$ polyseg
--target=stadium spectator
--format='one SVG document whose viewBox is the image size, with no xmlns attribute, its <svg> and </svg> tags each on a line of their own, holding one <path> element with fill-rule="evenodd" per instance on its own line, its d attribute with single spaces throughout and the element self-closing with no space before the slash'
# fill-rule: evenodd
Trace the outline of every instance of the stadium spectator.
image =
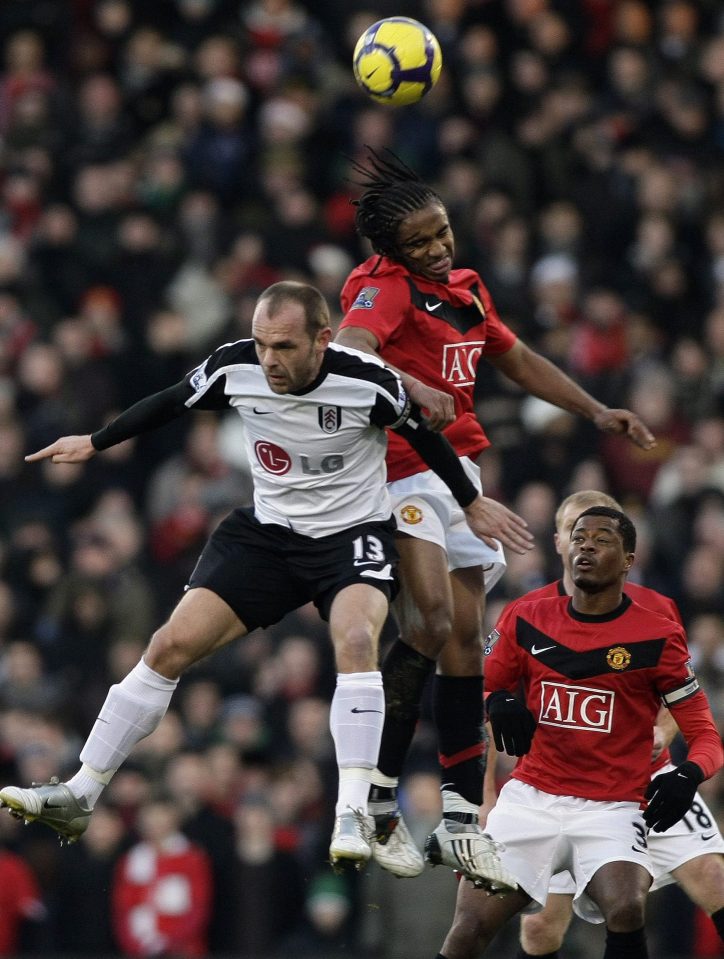
<svg viewBox="0 0 724 959">
<path fill-rule="evenodd" d="M 170 798 L 152 799 L 140 809 L 137 822 L 141 840 L 124 854 L 117 866 L 111 890 L 114 934 L 123 952 L 130 956 L 151 956 L 165 953 L 183 957 L 198 957 L 208 953 L 208 934 L 213 886 L 212 872 L 207 854 L 203 849 L 186 839 L 179 830 L 179 813 Z"/>
<path fill-rule="evenodd" d="M 122 818 L 112 805 L 101 805 L 79 843 L 67 850 L 68 855 L 63 857 L 63 889 L 67 900 L 63 908 L 54 912 L 53 933 L 59 951 L 79 955 L 111 955 L 118 951 L 120 944 L 114 933 L 110 892 L 113 886 L 115 869 L 129 841 L 126 826 Z"/>
</svg>

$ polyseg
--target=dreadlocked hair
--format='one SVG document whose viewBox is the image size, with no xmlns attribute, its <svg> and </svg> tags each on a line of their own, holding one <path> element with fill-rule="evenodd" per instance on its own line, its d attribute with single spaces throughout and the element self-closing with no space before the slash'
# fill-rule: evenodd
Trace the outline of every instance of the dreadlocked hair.
<svg viewBox="0 0 724 959">
<path fill-rule="evenodd" d="M 443 203 L 437 193 L 420 179 L 418 175 L 390 150 L 385 148 L 384 157 L 368 146 L 369 162 L 366 166 L 352 159 L 352 168 L 365 179 L 351 181 L 364 188 L 363 196 L 351 202 L 357 207 L 355 223 L 358 234 L 370 240 L 375 253 L 395 257 L 397 232 L 401 222 L 407 215 L 423 208 L 431 202 Z"/>
</svg>

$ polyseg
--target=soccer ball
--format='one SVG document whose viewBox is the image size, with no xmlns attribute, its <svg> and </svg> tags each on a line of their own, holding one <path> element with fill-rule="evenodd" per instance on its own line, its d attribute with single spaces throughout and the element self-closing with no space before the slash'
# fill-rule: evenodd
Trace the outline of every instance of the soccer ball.
<svg viewBox="0 0 724 959">
<path fill-rule="evenodd" d="M 378 103 L 391 106 L 407 105 L 418 101 L 434 86 L 440 75 L 442 64 L 442 55 L 438 41 L 429 29 L 416 20 L 405 17 L 391 17 L 379 21 L 370 26 L 357 41 L 353 56 L 353 67 L 356 80 L 363 91 Z"/>
</svg>

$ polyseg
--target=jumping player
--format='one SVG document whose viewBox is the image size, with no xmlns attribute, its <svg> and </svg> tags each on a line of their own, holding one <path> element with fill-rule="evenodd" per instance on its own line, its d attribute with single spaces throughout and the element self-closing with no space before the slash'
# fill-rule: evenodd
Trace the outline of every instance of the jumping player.
<svg viewBox="0 0 724 959">
<path fill-rule="evenodd" d="M 402 634 L 383 663 L 387 711 L 378 766 L 373 775 L 369 806 L 378 827 L 372 855 L 385 868 L 399 876 L 415 876 L 425 865 L 400 816 L 396 791 L 405 755 L 415 730 L 424 685 L 437 666 L 432 697 L 442 773 L 443 820 L 426 843 L 428 860 L 448 864 L 473 879 L 483 868 L 488 845 L 478 821 L 483 779 L 482 635 L 485 594 L 502 574 L 506 562 L 499 543 L 492 548 L 468 535 L 461 514 L 447 492 L 416 454 L 392 435 L 388 449 L 389 489 L 398 528 L 397 544 L 401 559 L 401 593 L 396 609 Z M 654 446 L 653 436 L 632 412 L 606 408 L 549 361 L 523 344 L 501 321 L 480 276 L 471 269 L 453 269 L 454 238 L 445 207 L 437 194 L 391 153 L 382 158 L 371 151 L 369 167 L 357 166 L 365 190 L 357 202 L 357 232 L 369 239 L 376 254 L 352 271 L 340 295 L 345 316 L 336 341 L 378 355 L 401 372 L 403 383 L 414 400 L 429 411 L 431 426 L 443 427 L 472 481 L 481 489 L 476 459 L 489 442 L 474 412 L 473 389 L 481 358 L 485 358 L 528 392 L 593 421 L 600 430 L 624 434 L 645 450 Z"/>
<path fill-rule="evenodd" d="M 587 921 L 607 923 L 605 959 L 647 959 L 643 910 L 653 871 L 647 854 L 647 831 L 663 832 L 688 813 L 699 783 L 721 768 L 724 753 L 706 698 L 692 672 L 684 630 L 670 619 L 644 608 L 624 593 L 625 577 L 633 563 L 636 535 L 632 522 L 618 509 L 594 505 L 577 517 L 568 548 L 573 594 L 516 603 L 505 610 L 486 647 L 487 710 L 497 750 L 522 757 L 488 817 L 486 827 L 493 839 L 503 844 L 502 860 L 518 881 L 519 889 L 502 897 L 484 897 L 468 883 L 460 883 L 455 918 L 437 959 L 475 959 L 504 922 L 523 909 L 545 906 L 552 875 L 567 869 L 575 886 L 573 909 Z M 650 781 L 653 724 L 661 701 L 671 710 L 690 747 L 687 761 Z M 513 694 L 521 683 L 523 701 Z"/>
<path fill-rule="evenodd" d="M 165 713 L 182 672 L 198 660 L 258 627 L 277 622 L 288 612 L 312 600 L 329 623 L 338 673 L 330 718 L 339 769 L 339 789 L 330 859 L 363 863 L 370 857 L 366 808 L 371 771 L 377 760 L 385 700 L 377 660 L 377 643 L 395 585 L 394 525 L 385 486 L 385 426 L 405 436 L 450 485 L 472 528 L 480 534 L 507 535 L 499 524 L 488 525 L 489 512 L 445 439 L 427 430 L 410 404 L 397 375 L 372 358 L 332 344 L 328 310 L 320 291 L 305 284 L 282 282 L 262 292 L 254 311 L 251 339 L 223 345 L 179 383 L 136 404 L 94 435 L 64 437 L 26 458 L 30 461 L 85 462 L 96 453 L 195 409 L 235 409 L 244 421 L 247 450 L 254 477 L 254 508 L 232 512 L 211 535 L 192 574 L 188 589 L 165 624 L 154 634 L 139 664 L 110 691 L 81 754 L 82 768 L 66 783 L 55 782 L 30 788 L 11 786 L 0 790 L 0 802 L 19 817 L 46 823 L 71 842 L 85 831 L 94 803 L 135 744 L 154 730 Z M 523 520 L 493 503 L 508 528 L 524 530 Z M 491 853 L 492 879 L 503 875 Z M 508 543 L 518 549 L 518 535 Z"/>
</svg>

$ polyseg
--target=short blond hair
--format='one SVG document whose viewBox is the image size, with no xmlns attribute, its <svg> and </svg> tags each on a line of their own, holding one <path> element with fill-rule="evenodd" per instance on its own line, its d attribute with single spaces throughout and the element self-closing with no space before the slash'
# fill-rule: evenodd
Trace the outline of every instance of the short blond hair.
<svg viewBox="0 0 724 959">
<path fill-rule="evenodd" d="M 582 512 L 590 507 L 599 506 L 603 506 L 622 511 L 621 505 L 610 495 L 598 490 L 582 490 L 574 493 L 565 498 L 561 503 L 555 513 L 555 527 L 558 532 L 563 520 L 564 513 L 569 506 L 575 506 Z"/>
</svg>

